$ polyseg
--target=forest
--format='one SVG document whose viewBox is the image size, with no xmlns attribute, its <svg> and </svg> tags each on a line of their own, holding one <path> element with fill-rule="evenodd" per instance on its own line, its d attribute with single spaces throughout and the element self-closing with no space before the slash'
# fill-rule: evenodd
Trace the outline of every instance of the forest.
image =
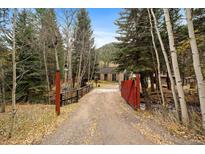
<svg viewBox="0 0 205 154">
<path fill-rule="evenodd" d="M 167 81 L 167 88 L 171 90 L 173 100 L 170 101 L 174 104 L 177 119 L 185 125 L 192 125 L 193 127 L 196 125 L 193 121 L 197 120 L 201 124 L 200 128 L 205 127 L 205 84 L 203 76 L 205 75 L 205 54 L 204 50 L 205 46 L 205 32 L 205 9 L 125 9 L 120 13 L 120 17 L 114 22 L 118 26 L 117 37 L 118 42 L 115 43 L 115 47 L 120 50 L 113 53 L 113 61 L 119 65 L 117 69 L 119 71 L 127 70 L 129 72 L 140 73 L 141 77 L 142 94 L 143 94 L 145 98 L 150 98 L 152 102 L 154 98 L 150 96 L 154 91 L 160 94 L 160 99 L 157 99 L 164 108 L 169 107 L 169 100 L 166 96 L 166 92 L 162 85 L 161 74 L 166 74 L 169 78 Z M 198 114 L 198 118 L 193 118 L 196 111 L 196 106 L 200 107 Z M 148 85 L 148 79 L 151 79 L 151 87 L 149 92 Z M 193 81 L 187 83 L 187 79 L 193 78 Z M 190 88 L 195 89 L 195 90 L 191 92 Z M 146 104 L 149 101 L 145 99 Z M 155 82 L 157 86 L 153 86 Z M 195 99 L 190 100 L 190 97 Z"/>
<path fill-rule="evenodd" d="M 85 83 L 84 80 L 89 80 L 93 78 L 96 64 L 96 55 L 94 43 L 93 32 L 91 28 L 91 22 L 86 9 L 61 9 L 58 17 L 54 9 L 0 9 L 0 33 L 1 31 L 0 40 L 0 65 L 1 72 L 0 81 L 0 112 L 5 112 L 7 104 L 12 105 L 12 114 L 14 119 L 16 112 L 16 103 L 29 103 L 34 104 L 36 103 L 51 104 L 51 97 L 54 93 L 55 75 L 56 70 L 59 70 L 61 74 L 61 79 L 69 89 L 76 87 L 80 87 Z"/>
<path fill-rule="evenodd" d="M 142 91 L 141 94 L 142 100 L 148 108 L 158 110 L 164 114 L 171 113 L 175 122 L 184 127 L 192 129 L 200 135 L 204 135 L 205 123 L 205 80 L 204 82 L 205 71 L 205 9 L 151 9 L 139 8 L 121 9 L 117 18 L 113 24 L 117 25 L 116 38 L 117 42 L 112 42 L 96 49 L 91 19 L 87 10 L 83 8 L 79 9 L 48 9 L 44 8 L 32 9 L 1 9 L 0 10 L 0 112 L 2 115 L 9 110 L 9 117 L 7 122 L 0 120 L 0 136 L 4 137 L 5 141 L 11 138 L 18 130 L 18 120 L 19 114 L 17 104 L 26 104 L 33 105 L 40 104 L 45 106 L 54 105 L 53 97 L 55 93 L 55 75 L 56 71 L 60 71 L 62 89 L 71 90 L 82 87 L 89 83 L 92 83 L 99 78 L 100 62 L 104 63 L 103 67 L 108 67 L 111 62 L 117 65 L 116 72 L 126 72 L 127 74 L 140 73 L 140 78 Z M 161 75 L 166 75 L 166 88 L 162 83 Z M 150 81 L 151 87 L 148 86 Z"/>
</svg>

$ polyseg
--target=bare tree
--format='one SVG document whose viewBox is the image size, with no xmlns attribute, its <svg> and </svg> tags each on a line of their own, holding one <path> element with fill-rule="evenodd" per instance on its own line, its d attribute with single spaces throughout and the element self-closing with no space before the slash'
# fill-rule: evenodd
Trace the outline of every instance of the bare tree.
<svg viewBox="0 0 205 154">
<path fill-rule="evenodd" d="M 156 47 L 154 34 L 153 33 L 153 26 L 151 16 L 149 9 L 148 10 L 147 8 L 149 17 L 150 25 L 150 30 L 152 38 L 152 42 L 155 53 L 156 58 L 157 62 L 157 66 L 158 78 L 159 82 L 158 80 L 159 84 L 159 87 L 161 95 L 161 99 L 164 106 L 165 106 L 165 102 L 164 95 L 162 87 L 161 77 L 160 74 L 161 76 L 160 66 L 159 55 Z"/>
<path fill-rule="evenodd" d="M 13 25 L 12 29 L 13 27 L 12 31 L 13 29 L 12 44 L 12 63 L 13 75 L 13 79 L 12 94 L 12 114 L 11 125 L 9 134 L 9 138 L 11 137 L 13 130 L 15 120 L 16 108 L 16 23 L 17 13 L 17 9 L 13 9 Z"/>
<path fill-rule="evenodd" d="M 60 69 L 59 61 L 58 57 L 57 44 L 55 44 L 57 38 L 57 34 L 55 29 L 53 29 L 55 36 L 52 37 L 52 43 L 54 48 L 55 54 L 56 66 L 56 70 L 59 71 Z"/>
<path fill-rule="evenodd" d="M 182 121 L 184 124 L 188 124 L 189 122 L 188 112 L 183 89 L 182 84 L 182 82 L 179 70 L 178 62 L 177 58 L 177 54 L 175 46 L 173 33 L 172 28 L 171 22 L 170 21 L 169 10 L 167 9 L 163 9 L 164 11 L 165 18 L 166 24 L 168 35 L 169 41 L 169 45 L 171 53 L 172 64 L 175 77 L 176 85 L 177 85 L 177 89 L 179 97 L 180 107 L 181 107 Z"/>
<path fill-rule="evenodd" d="M 64 75 L 65 82 L 68 82 L 68 86 L 71 87 L 72 83 L 72 50 L 74 45 L 74 41 L 75 35 L 73 31 L 73 24 L 74 18 L 76 11 L 76 10 L 69 9 L 68 11 L 67 9 L 63 11 L 63 19 L 64 23 L 63 28 L 64 40 L 66 47 L 67 53 L 66 51 L 65 60 L 65 64 L 68 68 L 68 70 L 65 70 Z"/>
<path fill-rule="evenodd" d="M 84 40 L 84 32 L 83 34 L 82 47 L 80 51 L 80 55 L 78 68 L 77 79 L 77 87 L 80 87 L 81 81 L 81 71 L 83 56 L 83 49 L 85 49 L 84 46 L 85 46 L 84 43 L 85 45 Z"/>
<path fill-rule="evenodd" d="M 53 34 L 51 35 L 52 47 L 54 48 L 55 58 L 56 66 L 56 70 L 59 71 L 60 69 L 59 61 L 58 56 L 57 45 L 58 41 L 58 37 L 57 32 L 54 25 L 53 24 L 52 18 L 53 16 L 52 11 L 49 11 L 50 18 L 51 19 L 47 21 L 49 26 L 50 26 L 51 30 Z"/>
<path fill-rule="evenodd" d="M 195 36 L 193 22 L 192 20 L 191 9 L 186 8 L 186 16 L 187 20 L 188 30 L 190 41 L 191 48 L 192 52 L 193 64 L 196 77 L 197 81 L 199 96 L 201 110 L 202 116 L 202 123 L 204 130 L 205 128 L 205 82 L 202 74 L 200 61 L 198 49 Z"/>
<path fill-rule="evenodd" d="M 177 115 L 178 120 L 179 118 L 179 106 L 177 98 L 175 89 L 175 85 L 171 70 L 171 69 L 168 58 L 167 53 L 166 53 L 164 45 L 162 40 L 161 35 L 158 28 L 157 21 L 157 20 L 154 13 L 153 9 L 151 9 L 151 13 L 153 17 L 154 21 L 155 29 L 157 33 L 157 34 L 160 44 L 164 58 L 166 65 L 167 69 L 171 84 L 171 88 L 174 101 Z"/>
<path fill-rule="evenodd" d="M 87 48 L 86 47 L 86 42 L 85 40 L 86 36 L 86 32 L 84 31 L 82 31 L 82 42 L 80 42 L 82 47 L 80 50 L 80 55 L 78 68 L 77 79 L 77 87 L 80 87 L 83 75 L 84 75 L 85 68 L 88 66 L 84 64 L 82 69 L 83 59 L 86 58 L 82 56 L 86 53 Z"/>
</svg>

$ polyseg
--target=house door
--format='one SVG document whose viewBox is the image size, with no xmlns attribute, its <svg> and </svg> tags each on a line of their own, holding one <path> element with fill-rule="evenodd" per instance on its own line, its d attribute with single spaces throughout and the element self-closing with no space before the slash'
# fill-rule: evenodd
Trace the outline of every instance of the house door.
<svg viewBox="0 0 205 154">
<path fill-rule="evenodd" d="M 104 80 L 108 80 L 108 74 L 104 74 Z"/>
<path fill-rule="evenodd" d="M 112 81 L 116 81 L 116 74 L 112 74 Z"/>
</svg>

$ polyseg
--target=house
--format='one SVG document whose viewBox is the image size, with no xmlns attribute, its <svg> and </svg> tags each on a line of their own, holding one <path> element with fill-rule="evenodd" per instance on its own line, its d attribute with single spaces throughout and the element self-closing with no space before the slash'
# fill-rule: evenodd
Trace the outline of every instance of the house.
<svg viewBox="0 0 205 154">
<path fill-rule="evenodd" d="M 124 80 L 124 73 L 117 73 L 115 70 L 116 67 L 104 67 L 100 69 L 100 80 L 111 81 L 120 81 Z"/>
</svg>

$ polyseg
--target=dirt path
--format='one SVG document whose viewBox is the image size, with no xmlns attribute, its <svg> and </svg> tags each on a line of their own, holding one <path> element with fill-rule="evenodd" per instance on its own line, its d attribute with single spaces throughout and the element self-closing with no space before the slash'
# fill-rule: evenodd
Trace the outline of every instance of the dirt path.
<svg viewBox="0 0 205 154">
<path fill-rule="evenodd" d="M 79 102 L 80 106 L 64 123 L 55 133 L 48 136 L 44 138 L 41 144 L 182 144 L 190 144 L 185 142 L 170 135 L 169 133 L 150 121 L 151 122 L 146 122 L 141 119 L 136 115 L 134 110 L 128 105 L 124 101 L 120 96 L 119 90 L 117 85 L 112 85 L 111 87 L 95 89 L 88 94 L 83 97 Z"/>
</svg>

